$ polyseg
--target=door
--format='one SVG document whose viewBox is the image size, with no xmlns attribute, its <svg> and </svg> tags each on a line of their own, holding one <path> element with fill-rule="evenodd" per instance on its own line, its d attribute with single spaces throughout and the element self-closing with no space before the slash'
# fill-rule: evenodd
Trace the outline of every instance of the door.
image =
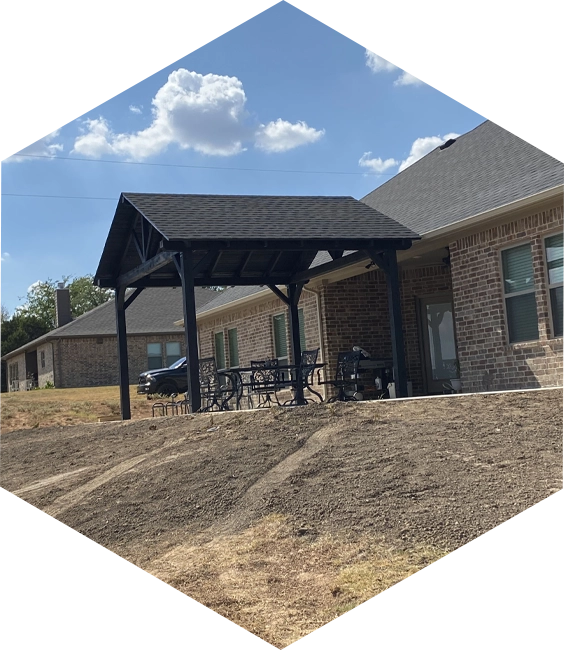
<svg viewBox="0 0 565 651">
<path fill-rule="evenodd" d="M 428 394 L 444 393 L 446 384 L 453 378 L 459 378 L 459 366 L 456 346 L 452 299 L 450 295 L 443 295 L 439 296 L 420 298 L 420 324 L 425 386 Z"/>
</svg>

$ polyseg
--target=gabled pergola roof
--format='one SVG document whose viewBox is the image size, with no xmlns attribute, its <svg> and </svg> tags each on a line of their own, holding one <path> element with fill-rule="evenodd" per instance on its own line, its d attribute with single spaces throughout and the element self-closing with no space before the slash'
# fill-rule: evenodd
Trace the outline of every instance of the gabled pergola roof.
<svg viewBox="0 0 565 651">
<path fill-rule="evenodd" d="M 360 256 L 367 256 L 384 269 L 387 277 L 395 379 L 399 388 L 397 395 L 406 395 L 406 378 L 396 251 L 409 248 L 418 235 L 377 210 L 349 197 L 134 194 L 126 193 L 121 195 L 94 280 L 99 286 L 116 288 L 115 302 L 120 375 L 120 394 L 122 418 L 131 418 L 125 310 L 145 288 L 182 286 L 186 343 L 188 396 L 191 410 L 196 412 L 201 406 L 197 336 L 195 286 L 234 285 L 267 285 L 288 307 L 293 362 L 297 364 L 301 357 L 298 312 L 298 302 L 304 284 L 320 273 L 351 264 Z M 328 251 L 330 261 L 316 266 L 311 265 L 320 251 Z M 295 388 L 295 404 L 304 404 L 302 383 L 298 382 Z M 137 289 L 126 298 L 126 290 L 133 287 Z M 286 284 L 286 295 L 278 288 Z M 357 252 L 343 256 L 346 251 Z"/>
<path fill-rule="evenodd" d="M 407 249 L 419 235 L 378 211 L 351 197 L 296 196 L 186 195 L 123 193 L 120 198 L 95 278 L 101 286 L 114 287 L 126 281 L 129 287 L 156 286 L 170 286 L 178 283 L 178 271 L 172 259 L 172 253 L 189 249 L 194 252 L 195 284 L 200 286 L 228 284 L 289 284 L 300 274 L 305 277 L 318 251 L 330 251 L 332 259 L 340 258 L 345 250 L 376 249 Z M 157 263 L 146 275 L 131 274 L 132 270 L 158 255 Z"/>
</svg>

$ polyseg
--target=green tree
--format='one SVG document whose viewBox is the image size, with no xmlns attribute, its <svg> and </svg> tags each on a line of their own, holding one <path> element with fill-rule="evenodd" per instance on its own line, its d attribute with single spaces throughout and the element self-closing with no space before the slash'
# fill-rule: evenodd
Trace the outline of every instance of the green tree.
<svg viewBox="0 0 565 651">
<path fill-rule="evenodd" d="M 62 281 L 47 280 L 34 283 L 29 289 L 26 297 L 21 299 L 26 301 L 18 311 L 18 314 L 36 318 L 50 330 L 56 328 L 55 291 L 61 281 L 70 290 L 71 311 L 73 318 L 77 317 L 105 302 L 113 297 L 113 290 L 101 288 L 94 286 L 92 274 L 74 278 L 68 276 L 63 277 Z"/>
</svg>

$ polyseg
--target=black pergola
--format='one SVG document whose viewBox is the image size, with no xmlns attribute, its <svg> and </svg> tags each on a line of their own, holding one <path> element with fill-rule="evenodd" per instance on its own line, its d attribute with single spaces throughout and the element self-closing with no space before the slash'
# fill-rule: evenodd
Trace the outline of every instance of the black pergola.
<svg viewBox="0 0 565 651">
<path fill-rule="evenodd" d="M 125 311 L 145 287 L 182 287 L 187 360 L 188 394 L 191 411 L 197 411 L 201 405 L 194 286 L 267 285 L 288 307 L 293 363 L 300 361 L 300 342 L 297 307 L 303 286 L 312 278 L 368 257 L 385 272 L 387 281 L 394 368 L 397 396 L 407 396 L 407 388 L 399 285 L 396 251 L 409 248 L 419 235 L 365 204 L 350 197 L 186 195 L 123 193 L 120 197 L 94 281 L 98 286 L 115 289 L 120 392 L 122 420 L 131 418 Z M 311 266 L 319 251 L 328 251 L 332 261 L 316 266 Z M 126 298 L 127 288 L 135 289 Z M 281 285 L 287 288 L 286 294 L 279 289 Z M 357 253 L 344 255 L 349 250 Z"/>
</svg>

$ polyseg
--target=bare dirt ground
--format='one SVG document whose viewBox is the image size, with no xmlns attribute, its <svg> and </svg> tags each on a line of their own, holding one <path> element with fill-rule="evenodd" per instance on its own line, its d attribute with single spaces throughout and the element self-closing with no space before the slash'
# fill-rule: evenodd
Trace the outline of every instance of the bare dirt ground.
<svg viewBox="0 0 565 651">
<path fill-rule="evenodd" d="M 457 396 L 436 399 L 326 405 L 137 420 L 125 423 L 103 423 L 38 428 L 8 432 L 2 436 L 2 486 L 275 645 L 281 648 L 562 488 L 562 389 L 535 392 Z"/>
</svg>

